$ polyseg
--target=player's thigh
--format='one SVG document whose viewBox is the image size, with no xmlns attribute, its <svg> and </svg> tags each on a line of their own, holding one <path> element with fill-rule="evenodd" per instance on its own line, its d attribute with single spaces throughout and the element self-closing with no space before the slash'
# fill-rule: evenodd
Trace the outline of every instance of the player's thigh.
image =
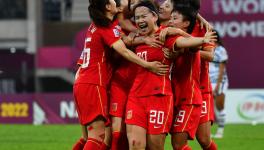
<svg viewBox="0 0 264 150">
<path fill-rule="evenodd" d="M 147 134 L 147 146 L 149 150 L 159 150 L 164 149 L 165 140 L 166 138 L 166 134 Z"/>
<path fill-rule="evenodd" d="M 210 133 L 211 135 L 210 131 L 211 127 L 211 122 L 209 121 L 201 124 L 200 124 L 198 128 L 196 133 L 196 137 L 200 144 L 201 143 L 205 143 L 207 146 L 210 142 Z"/>
<path fill-rule="evenodd" d="M 88 137 L 90 138 L 94 138 L 100 140 L 104 140 L 105 134 L 105 122 L 103 118 L 101 117 L 99 117 L 96 119 L 87 126 L 88 132 Z"/>
<path fill-rule="evenodd" d="M 135 125 L 131 125 L 127 124 L 126 126 L 128 141 L 129 141 L 129 145 L 130 149 L 139 149 L 143 148 L 143 150 L 146 146 L 146 132 L 147 132 L 145 128 Z"/>
<path fill-rule="evenodd" d="M 123 120 L 122 117 L 118 117 L 112 116 L 111 119 L 112 128 L 112 132 L 120 132 L 122 129 L 123 124 Z"/>
</svg>

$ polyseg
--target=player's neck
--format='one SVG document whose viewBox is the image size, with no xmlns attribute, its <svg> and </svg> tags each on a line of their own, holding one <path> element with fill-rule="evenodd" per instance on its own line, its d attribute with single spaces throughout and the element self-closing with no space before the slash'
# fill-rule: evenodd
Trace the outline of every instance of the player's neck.
<svg viewBox="0 0 264 150">
<path fill-rule="evenodd" d="M 106 12 L 106 17 L 112 21 L 113 21 L 114 17 L 114 15 L 110 12 Z"/>
<path fill-rule="evenodd" d="M 159 27 L 158 26 L 154 26 L 153 30 L 151 30 L 153 31 L 149 33 L 148 36 L 151 36 L 155 34 L 159 29 Z"/>
</svg>

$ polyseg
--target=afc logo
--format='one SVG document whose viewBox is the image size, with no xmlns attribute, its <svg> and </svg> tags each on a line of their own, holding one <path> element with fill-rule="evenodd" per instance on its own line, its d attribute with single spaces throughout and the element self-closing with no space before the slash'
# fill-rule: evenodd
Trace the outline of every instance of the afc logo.
<svg viewBox="0 0 264 150">
<path fill-rule="evenodd" d="M 138 52 L 137 55 L 139 57 L 142 59 L 147 61 L 147 51 L 142 51 L 144 52 Z"/>
</svg>

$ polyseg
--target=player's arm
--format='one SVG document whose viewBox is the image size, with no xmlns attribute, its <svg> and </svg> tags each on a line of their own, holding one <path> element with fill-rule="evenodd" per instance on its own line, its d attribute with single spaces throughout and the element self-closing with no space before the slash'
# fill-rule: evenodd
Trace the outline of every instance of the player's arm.
<svg viewBox="0 0 264 150">
<path fill-rule="evenodd" d="M 148 62 L 144 60 L 139 57 L 134 53 L 131 50 L 127 49 L 123 41 L 121 39 L 112 44 L 112 47 L 121 55 L 128 60 L 141 66 L 159 75 L 165 75 L 168 71 L 168 65 L 164 65 L 160 62 L 155 61 L 153 62 Z"/>
<path fill-rule="evenodd" d="M 205 19 L 199 14 L 198 13 L 197 18 L 200 22 L 200 23 L 202 30 L 204 26 L 205 27 L 207 31 L 214 29 L 213 28 L 213 26 Z"/>
<path fill-rule="evenodd" d="M 167 36 L 171 36 L 178 35 L 185 37 L 191 37 L 191 35 L 178 28 L 172 27 L 167 27 L 163 29 L 162 30 L 159 35 L 160 41 L 165 42 Z"/>
<path fill-rule="evenodd" d="M 122 12 L 117 15 L 117 16 L 119 23 L 122 29 L 130 32 L 135 32 L 137 29 L 133 24 L 130 19 L 125 16 L 131 16 L 127 14 L 129 13 L 128 8 L 129 7 L 125 6 L 127 2 L 123 2 L 125 1 L 123 0 L 121 2 L 121 8 L 120 12 Z"/>
<path fill-rule="evenodd" d="M 220 93 L 218 93 L 220 85 L 223 79 L 224 73 L 226 66 L 226 62 L 221 62 L 219 65 L 219 72 L 217 80 L 216 86 L 214 90 L 214 94 L 218 95 Z"/>
<path fill-rule="evenodd" d="M 164 43 L 159 40 L 159 36 L 157 35 L 153 35 L 155 36 L 135 36 L 135 39 L 134 37 L 131 43 L 131 46 L 136 46 L 142 44 L 146 44 L 152 47 L 161 47 L 163 44 Z"/>
<path fill-rule="evenodd" d="M 209 31 L 207 31 L 204 37 L 185 37 L 181 36 L 177 38 L 174 45 L 174 49 L 173 50 L 181 48 L 188 48 L 197 47 L 203 44 L 210 43 L 208 44 L 215 42 L 216 40 L 215 32 Z"/>
</svg>

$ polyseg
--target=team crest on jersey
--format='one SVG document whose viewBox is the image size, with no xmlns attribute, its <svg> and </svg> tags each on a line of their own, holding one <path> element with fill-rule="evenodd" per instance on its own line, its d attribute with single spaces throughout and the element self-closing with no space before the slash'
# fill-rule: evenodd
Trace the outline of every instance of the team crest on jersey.
<svg viewBox="0 0 264 150">
<path fill-rule="evenodd" d="M 112 103 L 111 108 L 114 113 L 115 111 L 116 113 L 117 109 L 118 104 L 116 103 Z"/>
<path fill-rule="evenodd" d="M 115 28 L 121 30 L 121 26 L 117 25 L 116 24 Z"/>
<path fill-rule="evenodd" d="M 132 117 L 132 110 L 129 110 L 127 113 L 127 114 L 126 118 L 129 119 L 133 118 Z"/>
<path fill-rule="evenodd" d="M 116 37 L 120 37 L 120 31 L 119 33 L 118 29 L 113 29 L 114 36 Z"/>
</svg>

